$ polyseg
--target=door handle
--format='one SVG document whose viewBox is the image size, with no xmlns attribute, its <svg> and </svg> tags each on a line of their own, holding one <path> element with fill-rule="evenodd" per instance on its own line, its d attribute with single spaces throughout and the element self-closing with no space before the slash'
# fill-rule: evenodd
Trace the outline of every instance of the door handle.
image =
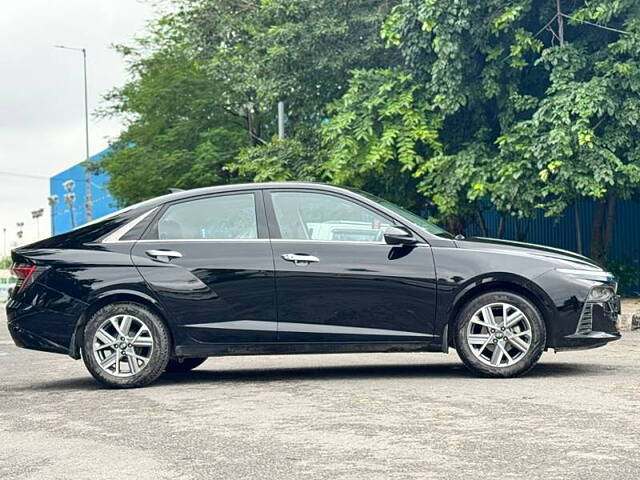
<svg viewBox="0 0 640 480">
<path fill-rule="evenodd" d="M 147 250 L 145 253 L 149 256 L 165 262 L 168 262 L 175 258 L 181 258 L 182 254 L 178 251 L 164 250 L 157 249 L 159 250 Z"/>
<path fill-rule="evenodd" d="M 288 254 L 283 254 L 282 257 L 285 261 L 293 262 L 296 265 L 303 265 L 301 266 L 307 265 L 311 263 L 319 262 L 319 258 L 315 256 L 304 254 L 296 254 L 290 253 Z"/>
</svg>

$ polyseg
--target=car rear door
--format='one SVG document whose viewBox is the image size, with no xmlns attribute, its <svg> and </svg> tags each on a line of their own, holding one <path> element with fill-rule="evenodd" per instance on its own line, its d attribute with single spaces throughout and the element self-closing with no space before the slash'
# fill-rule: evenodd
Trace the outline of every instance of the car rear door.
<svg viewBox="0 0 640 480">
<path fill-rule="evenodd" d="M 278 189 L 268 191 L 265 197 L 275 263 L 278 313 L 278 337 L 280 342 L 430 342 L 433 338 L 436 296 L 434 263 L 430 247 L 426 244 L 415 246 L 391 246 L 384 242 L 383 230 L 394 223 L 392 219 L 350 198 L 322 191 Z"/>
<path fill-rule="evenodd" d="M 207 344 L 271 342 L 277 340 L 273 260 L 267 232 L 262 192 L 242 190 L 180 200 L 164 206 L 143 238 L 136 243 L 132 251 L 134 263 L 169 315 L 177 333 L 176 343 L 183 345 L 194 344 L 206 349 Z"/>
</svg>

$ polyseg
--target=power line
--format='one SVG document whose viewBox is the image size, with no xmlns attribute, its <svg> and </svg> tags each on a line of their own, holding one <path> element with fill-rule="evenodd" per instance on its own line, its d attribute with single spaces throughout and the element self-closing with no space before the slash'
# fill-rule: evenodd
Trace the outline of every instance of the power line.
<svg viewBox="0 0 640 480">
<path fill-rule="evenodd" d="M 18 177 L 27 178 L 38 179 L 42 179 L 49 180 L 49 177 L 36 175 L 28 174 L 16 173 L 12 172 L 0 171 L 0 175 L 4 175 Z"/>
</svg>

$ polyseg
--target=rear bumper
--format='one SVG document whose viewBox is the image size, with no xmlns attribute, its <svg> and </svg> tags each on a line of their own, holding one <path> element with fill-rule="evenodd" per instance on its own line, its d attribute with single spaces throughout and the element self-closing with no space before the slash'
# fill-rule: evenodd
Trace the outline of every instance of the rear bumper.
<svg viewBox="0 0 640 480">
<path fill-rule="evenodd" d="M 9 332 L 17 347 L 50 352 L 68 354 L 71 341 L 77 320 L 82 312 L 83 304 L 45 286 L 36 284 L 31 286 L 17 298 L 13 298 L 7 303 L 6 310 Z"/>
<path fill-rule="evenodd" d="M 68 354 L 69 350 L 67 346 L 60 345 L 46 338 L 24 329 L 14 323 L 8 323 L 8 329 L 10 334 L 17 347 L 48 352 L 57 353 Z"/>
</svg>

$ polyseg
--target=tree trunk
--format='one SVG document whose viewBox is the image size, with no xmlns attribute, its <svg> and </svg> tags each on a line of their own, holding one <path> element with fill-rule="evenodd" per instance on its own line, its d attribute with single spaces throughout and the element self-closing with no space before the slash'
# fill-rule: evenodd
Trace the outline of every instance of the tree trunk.
<svg viewBox="0 0 640 480">
<path fill-rule="evenodd" d="M 530 219 L 526 218 L 521 219 L 516 219 L 516 240 L 521 242 L 526 240 L 526 237 L 528 233 L 530 224 Z"/>
<path fill-rule="evenodd" d="M 497 232 L 497 238 L 502 239 L 504 235 L 506 220 L 506 216 L 502 215 L 499 222 Z"/>
<path fill-rule="evenodd" d="M 583 254 L 582 239 L 581 221 L 579 212 L 578 199 L 574 206 L 574 215 L 576 235 L 576 245 L 577 253 Z"/>
<path fill-rule="evenodd" d="M 460 216 L 452 215 L 447 217 L 445 221 L 445 225 L 447 226 L 447 230 L 454 235 L 463 234 L 464 228 L 464 224 Z"/>
<path fill-rule="evenodd" d="M 604 240 L 603 231 L 607 202 L 606 200 L 597 201 L 593 214 L 593 219 L 591 237 L 590 257 L 598 263 L 602 264 L 604 260 Z"/>
<path fill-rule="evenodd" d="M 476 215 L 481 234 L 481 236 L 486 237 L 488 236 L 487 230 L 486 223 L 481 211 L 480 210 L 476 210 Z"/>
<path fill-rule="evenodd" d="M 607 218 L 604 236 L 604 261 L 608 260 L 612 243 L 616 217 L 617 197 L 613 194 L 608 195 Z"/>
</svg>

